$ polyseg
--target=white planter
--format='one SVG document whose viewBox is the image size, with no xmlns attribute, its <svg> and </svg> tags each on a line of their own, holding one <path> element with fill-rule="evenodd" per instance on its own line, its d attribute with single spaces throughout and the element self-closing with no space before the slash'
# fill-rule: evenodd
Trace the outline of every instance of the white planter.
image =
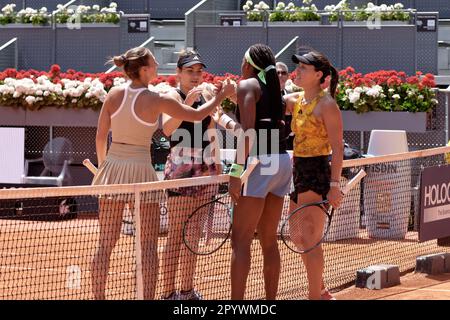
<svg viewBox="0 0 450 320">
<path fill-rule="evenodd" d="M 120 24 L 107 23 L 81 23 L 79 24 L 80 28 L 78 29 L 74 27 L 74 23 L 65 23 L 61 24 L 59 23 L 55 25 L 58 27 L 56 28 L 64 28 L 76 30 L 80 30 L 84 28 L 119 28 L 120 26 Z"/>
<path fill-rule="evenodd" d="M 275 21 L 273 22 L 269 22 L 268 25 L 271 26 L 309 26 L 307 25 L 317 26 L 321 24 L 320 21 Z"/>
<path fill-rule="evenodd" d="M 259 26 L 259 27 L 263 26 L 263 21 L 247 21 L 246 24 L 248 26 Z"/>
<path fill-rule="evenodd" d="M 427 132 L 427 112 L 421 112 L 414 113 L 410 112 L 370 112 L 358 114 L 354 111 L 341 111 L 343 120 L 344 128 L 345 131 L 360 131 L 383 130 L 404 130 L 408 132 Z"/>
<path fill-rule="evenodd" d="M 27 28 L 51 28 L 51 24 L 50 23 L 46 25 L 34 25 L 30 23 L 10 23 L 12 24 L 0 25 L 0 30 L 1 28 L 8 29 Z"/>
<path fill-rule="evenodd" d="M 26 110 L 21 107 L 17 108 L 13 107 L 0 107 L 0 125 L 17 126 L 62 126 L 85 127 L 96 127 L 100 111 L 95 111 L 91 109 L 70 109 L 51 107 L 46 107 L 36 111 Z"/>
<path fill-rule="evenodd" d="M 367 27 L 369 26 L 374 27 L 374 25 L 375 21 L 343 21 L 343 25 L 346 26 L 362 26 Z M 398 25 L 404 26 L 409 25 L 411 24 L 407 21 L 398 21 L 392 20 L 394 21 L 381 21 L 381 27 L 386 26 L 400 26 Z M 334 22 L 330 22 L 330 25 L 337 26 L 337 21 L 332 21 Z"/>
<path fill-rule="evenodd" d="M 1 106 L 0 109 L 0 125 L 5 126 L 24 126 L 26 122 L 26 110 L 21 107 L 5 107 Z"/>
</svg>

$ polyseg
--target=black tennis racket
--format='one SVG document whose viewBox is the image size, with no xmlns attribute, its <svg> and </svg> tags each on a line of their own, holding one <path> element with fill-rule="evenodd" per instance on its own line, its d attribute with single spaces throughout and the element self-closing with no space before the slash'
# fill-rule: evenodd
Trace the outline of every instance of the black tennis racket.
<svg viewBox="0 0 450 320">
<path fill-rule="evenodd" d="M 184 223 L 183 228 L 183 241 L 187 248 L 193 253 L 197 255 L 208 255 L 214 253 L 223 246 L 230 236 L 232 227 L 233 215 L 233 206 L 231 197 L 227 193 L 216 197 L 212 200 L 203 204 L 192 212 Z M 243 185 L 247 181 L 249 176 L 259 162 L 256 162 L 248 165 L 247 169 L 241 174 L 241 181 Z"/>
<path fill-rule="evenodd" d="M 334 208 L 329 203 L 327 199 L 323 201 L 305 204 L 295 209 L 284 222 L 281 228 L 281 237 L 286 246 L 294 252 L 302 254 L 307 253 L 320 245 L 325 238 L 329 230 L 334 212 Z M 365 170 L 360 170 L 346 185 L 341 192 L 345 195 L 366 175 Z M 320 225 L 323 224 L 324 228 L 318 231 L 317 225 Z"/>
</svg>

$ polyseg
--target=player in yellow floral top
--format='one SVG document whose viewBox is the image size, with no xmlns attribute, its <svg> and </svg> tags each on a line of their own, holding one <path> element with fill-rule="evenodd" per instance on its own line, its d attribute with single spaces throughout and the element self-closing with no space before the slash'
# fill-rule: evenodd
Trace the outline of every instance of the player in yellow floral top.
<svg viewBox="0 0 450 320">
<path fill-rule="evenodd" d="M 343 155 L 343 130 L 341 114 L 334 98 L 338 81 L 338 73 L 323 54 L 312 51 L 303 55 L 293 55 L 292 60 L 297 64 L 295 84 L 302 88 L 303 92 L 290 95 L 284 97 L 288 109 L 293 110 L 292 130 L 295 134 L 294 143 L 294 169 L 293 174 L 295 190 L 291 195 L 291 207 L 328 199 L 333 208 L 338 208 L 342 199 L 339 183 L 342 169 Z M 324 261 L 322 248 L 320 246 L 310 252 L 301 256 L 306 267 L 309 285 L 309 299 L 333 299 L 323 284 L 323 277 Z M 315 227 L 312 233 L 322 232 L 324 224 L 322 215 L 312 212 L 321 209 L 313 208 L 311 214 L 311 220 Z M 331 167 L 328 161 L 332 150 Z M 324 91 L 324 87 L 328 86 L 329 81 L 328 93 Z"/>
</svg>

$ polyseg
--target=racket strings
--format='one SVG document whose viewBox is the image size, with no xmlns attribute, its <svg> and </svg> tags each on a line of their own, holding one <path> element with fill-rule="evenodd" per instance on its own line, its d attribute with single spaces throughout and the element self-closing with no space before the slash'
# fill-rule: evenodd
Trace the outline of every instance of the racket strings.
<svg viewBox="0 0 450 320">
<path fill-rule="evenodd" d="M 210 254 L 218 250 L 227 240 L 231 231 L 231 207 L 221 199 L 222 200 L 215 199 L 217 200 L 205 204 L 195 210 L 188 219 L 184 225 L 183 232 L 183 241 L 188 249 L 195 254 L 204 255 Z"/>
<path fill-rule="evenodd" d="M 286 245 L 293 251 L 301 253 L 310 251 L 319 245 L 322 241 L 327 233 L 330 222 L 329 214 L 324 204 L 315 204 L 303 207 L 294 212 L 285 223 L 282 229 L 282 238 Z"/>
</svg>

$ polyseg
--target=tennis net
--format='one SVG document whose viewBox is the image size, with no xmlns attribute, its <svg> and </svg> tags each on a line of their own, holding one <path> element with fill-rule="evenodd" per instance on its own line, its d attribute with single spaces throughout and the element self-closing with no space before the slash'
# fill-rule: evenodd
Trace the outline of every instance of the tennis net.
<svg viewBox="0 0 450 320">
<path fill-rule="evenodd" d="M 168 294 L 168 288 L 180 289 L 193 286 L 207 299 L 228 299 L 230 295 L 230 271 L 231 249 L 230 241 L 210 256 L 193 256 L 184 246 L 181 240 L 182 223 L 193 209 L 217 196 L 225 196 L 228 175 L 214 176 L 128 185 L 11 189 L 0 190 L 0 299 L 93 299 L 103 292 L 104 274 L 108 274 L 105 289 L 107 299 L 132 299 L 155 298 Z M 420 177 L 422 168 L 445 164 L 444 154 L 450 151 L 450 146 L 432 149 L 393 155 L 345 161 L 341 181 L 343 185 L 363 168 L 368 176 L 348 194 L 333 219 L 331 229 L 323 245 L 325 260 L 324 280 L 327 288 L 334 289 L 354 283 L 357 270 L 375 263 L 398 264 L 401 272 L 414 269 L 416 256 L 450 250 L 437 246 L 437 240 L 419 243 L 417 229 Z M 300 256 L 290 251 L 279 239 L 279 246 L 282 262 L 278 299 L 301 299 L 307 296 L 307 278 Z M 252 246 L 252 264 L 247 284 L 246 299 L 264 299 L 263 258 L 256 232 Z M 213 216 L 211 237 L 222 236 L 226 226 L 221 224 L 222 219 Z M 289 214 L 289 197 L 285 197 L 282 220 Z M 181 259 L 179 264 L 173 257 L 178 255 Z M 103 218 L 99 220 L 99 210 Z"/>
</svg>

